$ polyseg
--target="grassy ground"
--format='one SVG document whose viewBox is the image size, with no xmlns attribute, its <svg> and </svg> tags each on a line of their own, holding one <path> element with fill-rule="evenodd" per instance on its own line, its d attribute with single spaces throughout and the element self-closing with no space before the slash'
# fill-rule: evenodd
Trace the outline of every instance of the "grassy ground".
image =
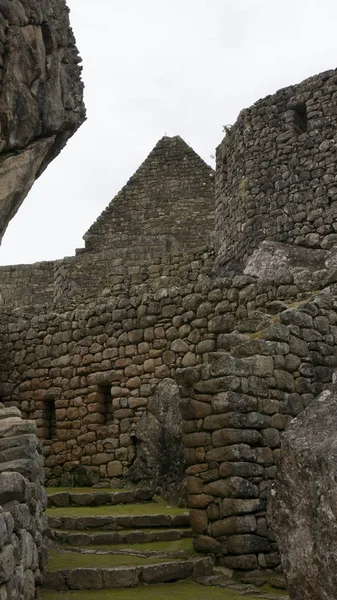
<svg viewBox="0 0 337 600">
<path fill-rule="evenodd" d="M 123 555 L 108 555 L 84 554 L 73 552 L 51 551 L 49 555 L 48 570 L 50 572 L 55 572 L 61 570 L 81 568 L 112 568 L 122 566 L 140 566 L 155 563 L 167 562 L 169 560 L 173 560 L 167 558 L 161 559 Z M 176 561 L 180 559 L 172 559 Z"/>
<path fill-rule="evenodd" d="M 182 532 L 191 531 L 190 528 L 182 528 L 176 527 L 168 529 L 166 528 L 149 528 L 145 527 L 139 528 L 136 527 L 131 529 L 129 528 L 123 528 L 122 530 L 118 530 L 118 533 L 125 534 L 137 532 L 154 533 L 158 533 L 162 532 L 173 531 L 171 530 Z M 101 534 L 105 532 L 108 533 L 117 533 L 113 530 L 95 529 L 90 529 L 91 530 L 85 529 L 87 530 L 72 530 L 58 529 L 57 531 L 61 533 L 72 533 L 70 534 L 76 533 L 93 534 L 97 533 Z M 192 536 L 191 533 L 190 540 Z"/>
<path fill-rule="evenodd" d="M 190 553 L 194 553 L 193 546 L 191 538 L 185 538 L 180 540 L 157 542 L 153 542 L 133 544 L 123 544 L 91 545 L 83 546 L 83 549 L 94 550 L 92 549 L 101 550 L 120 551 L 121 549 L 126 550 L 165 552 L 171 552 L 184 551 Z M 67 549 L 67 546 L 63 546 L 64 549 Z"/>
<path fill-rule="evenodd" d="M 114 506 L 82 507 L 64 507 L 50 508 L 46 511 L 48 516 L 61 517 L 67 516 L 68 517 L 107 516 L 129 516 L 157 514 L 178 515 L 186 513 L 187 509 L 170 506 L 153 502 L 143 504 L 118 505 Z"/>
<path fill-rule="evenodd" d="M 222 588 L 202 586 L 190 581 L 184 581 L 180 582 L 139 586 L 135 588 L 92 591 L 65 591 L 61 592 L 45 591 L 40 595 L 40 600 L 173 600 L 242 600 L 245 598 L 252 600 L 261 600 L 261 596 L 252 594 L 242 596 L 239 592 L 228 590 Z M 286 596 L 280 592 L 269 593 L 269 590 L 265 590 L 269 597 L 278 600 Z"/>
<path fill-rule="evenodd" d="M 46 488 L 47 495 L 49 495 L 64 492 L 78 494 L 83 494 L 100 493 L 102 492 L 107 493 L 129 491 L 129 490 L 122 488 L 94 488 L 90 487 L 84 488 L 76 488 L 56 487 L 54 488 Z"/>
</svg>

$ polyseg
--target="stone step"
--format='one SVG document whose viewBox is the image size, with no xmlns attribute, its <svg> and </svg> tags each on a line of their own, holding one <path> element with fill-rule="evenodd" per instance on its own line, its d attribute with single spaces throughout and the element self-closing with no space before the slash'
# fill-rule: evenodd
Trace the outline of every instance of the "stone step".
<svg viewBox="0 0 337 600">
<path fill-rule="evenodd" d="M 52 552 L 47 571 L 44 578 L 44 588 L 59 590 L 80 590 L 122 588 L 133 587 L 142 583 L 148 584 L 180 580 L 192 577 L 200 577 L 210 575 L 213 569 L 213 560 L 209 557 L 192 557 L 188 559 L 164 560 L 125 556 L 100 555 L 96 556 L 89 554 L 62 552 Z M 63 568 L 72 564 L 73 568 Z"/>
<path fill-rule="evenodd" d="M 62 544 L 60 549 L 70 552 L 79 552 L 83 554 L 90 554 L 94 556 L 116 555 L 133 556 L 148 558 L 188 558 L 195 554 L 192 541 L 192 538 L 183 538 L 178 540 L 132 544 L 116 544 L 110 543 L 85 546 L 79 545 L 73 546 Z"/>
<path fill-rule="evenodd" d="M 107 505 L 113 505 L 149 502 L 153 500 L 153 492 L 149 489 L 142 488 L 131 490 L 111 490 L 107 489 L 101 490 L 96 490 L 89 488 L 66 489 L 58 491 L 56 487 L 52 490 L 47 489 L 48 507 L 63 507 L 86 506 L 91 507 Z"/>
<path fill-rule="evenodd" d="M 144 504 L 122 505 L 112 506 L 90 507 L 72 507 L 50 508 L 47 511 L 49 529 L 78 530 L 96 529 L 113 530 L 117 531 L 124 528 L 130 529 L 139 528 L 175 528 L 188 527 L 190 523 L 189 514 L 183 509 L 177 508 L 154 502 Z"/>
<path fill-rule="evenodd" d="M 255 593 L 251 590 L 242 593 L 238 590 L 228 589 L 216 586 L 205 586 L 188 579 L 175 582 L 153 584 L 149 586 L 145 584 L 141 584 L 136 587 L 132 588 L 119 589 L 117 593 L 115 589 L 110 589 L 100 590 L 99 596 L 95 590 L 67 590 L 58 592 L 54 590 L 41 590 L 39 596 L 40 600 L 173 600 L 243 600 L 249 598 L 249 600 L 289 600 L 288 596 L 281 596 L 269 590 L 259 589 Z"/>
<path fill-rule="evenodd" d="M 145 528 L 141 530 L 129 530 L 127 529 L 118 531 L 96 530 L 83 530 L 76 531 L 70 530 L 59 530 L 55 529 L 50 531 L 50 538 L 61 544 L 67 544 L 71 546 L 79 546 L 113 544 L 136 544 L 156 542 L 168 542 L 192 537 L 192 530 L 188 528 L 172 528 L 163 529 L 149 529 Z"/>
</svg>

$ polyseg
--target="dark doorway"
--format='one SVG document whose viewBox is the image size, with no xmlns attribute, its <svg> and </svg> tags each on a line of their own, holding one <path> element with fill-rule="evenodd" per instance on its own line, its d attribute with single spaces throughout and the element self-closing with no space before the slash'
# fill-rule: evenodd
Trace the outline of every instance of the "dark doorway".
<svg viewBox="0 0 337 600">
<path fill-rule="evenodd" d="M 99 385 L 98 388 L 98 396 L 97 401 L 102 403 L 102 412 L 104 415 L 104 424 L 109 426 L 112 422 L 113 418 L 113 411 L 111 391 L 111 385 Z"/>
</svg>

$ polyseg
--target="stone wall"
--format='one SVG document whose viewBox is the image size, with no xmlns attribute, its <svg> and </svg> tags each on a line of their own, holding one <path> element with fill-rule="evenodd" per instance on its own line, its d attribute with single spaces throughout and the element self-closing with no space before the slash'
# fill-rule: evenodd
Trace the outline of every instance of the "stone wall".
<svg viewBox="0 0 337 600">
<path fill-rule="evenodd" d="M 332 372 L 337 364 L 337 337 L 336 288 L 310 300 L 297 303 L 297 307 L 282 311 L 261 330 L 259 325 L 246 342 L 231 334 L 225 336 L 230 353 L 211 352 L 202 368 L 186 369 L 180 373 L 181 393 L 186 399 L 183 404 L 185 457 L 187 464 L 189 503 L 193 530 L 197 534 L 194 545 L 197 550 L 217 554 L 220 564 L 236 569 L 275 568 L 280 561 L 274 534 L 269 530 L 266 518 L 267 501 L 270 485 L 276 474 L 281 435 L 293 417 L 297 416 L 331 381 Z"/>
<path fill-rule="evenodd" d="M 88 298 L 78 305 L 78 298 L 66 309 L 55 311 L 39 306 L 3 312 L 1 331 L 2 352 L 1 395 L 6 402 L 20 406 L 25 417 L 34 418 L 38 426 L 38 434 L 45 445 L 47 481 L 54 483 L 73 481 L 74 472 L 81 466 L 87 467 L 92 482 L 105 481 L 115 476 L 126 476 L 135 456 L 135 441 L 132 437 L 152 395 L 161 379 L 175 376 L 176 366 L 194 364 L 204 347 L 197 345 L 200 340 L 200 332 L 192 330 L 202 326 L 207 329 L 207 319 L 198 322 L 196 309 L 190 310 L 189 298 L 194 290 L 209 280 L 208 272 L 213 260 L 205 253 L 203 257 L 188 264 L 176 262 L 174 258 L 165 265 L 153 265 L 147 276 L 147 283 L 137 284 L 139 273 L 133 273 L 134 280 L 126 274 L 122 284 L 99 299 Z M 169 276 L 160 275 L 166 267 L 175 272 L 183 285 L 179 288 Z M 51 405 L 55 408 L 56 425 L 53 434 L 50 429 Z M 112 402 L 113 413 L 107 414 L 107 405 Z M 202 299 L 200 291 L 193 304 Z"/>
<path fill-rule="evenodd" d="M 0 404 L 0 566 L 0 597 L 9 600 L 34 600 L 36 596 L 36 589 L 42 582 L 42 576 L 47 557 L 44 534 L 46 530 L 47 524 L 44 514 L 47 503 L 43 485 L 44 481 L 42 450 L 36 436 L 36 424 L 30 421 L 22 421 L 20 411 L 16 408 L 6 408 Z"/>
<path fill-rule="evenodd" d="M 328 270 L 313 273 L 311 278 L 280 272 L 274 281 L 260 281 L 253 277 L 239 276 L 233 279 L 211 279 L 200 261 L 194 261 L 188 269 L 180 265 L 185 274 L 185 285 L 166 287 L 167 279 L 161 276 L 148 279 L 147 284 L 137 284 L 125 278 L 123 292 L 120 287 L 99 299 L 90 298 L 76 307 L 54 311 L 37 306 L 3 313 L 1 332 L 2 354 L 2 377 L 1 394 L 4 400 L 20 406 L 25 417 L 36 419 L 39 436 L 45 444 L 47 478 L 55 483 L 72 479 L 72 473 L 83 464 L 93 474 L 94 481 L 104 481 L 116 475 L 126 477 L 135 455 L 135 434 L 138 422 L 161 379 L 169 377 L 177 379 L 177 370 L 207 364 L 215 352 L 226 353 L 231 350 L 232 338 L 239 342 L 247 341 L 245 336 L 254 335 L 259 325 L 268 324 L 275 311 L 285 310 L 288 303 L 327 285 L 332 276 Z M 49 421 L 48 403 L 54 404 L 57 423 L 52 440 Z M 113 412 L 107 415 L 106 395 L 111 393 Z"/>
<path fill-rule="evenodd" d="M 217 152 L 216 201 L 216 221 L 215 242 L 218 268 L 226 271 L 243 269 L 249 256 L 262 240 L 268 239 L 311 248 L 331 248 L 337 241 L 337 225 L 336 146 L 335 142 L 337 119 L 337 71 L 329 71 L 310 78 L 298 85 L 288 87 L 255 103 L 252 107 L 241 112 L 237 121 L 228 131 Z"/>
<path fill-rule="evenodd" d="M 163 137 L 124 187 L 99 217 L 84 236 L 87 251 L 104 251 L 112 249 L 116 258 L 124 258 L 129 255 L 129 250 L 140 259 L 154 259 L 164 254 L 174 254 L 186 250 L 197 250 L 210 243 L 210 237 L 214 227 L 214 172 L 179 136 L 171 137 Z"/>
<path fill-rule="evenodd" d="M 159 254 L 150 260 L 137 256 L 137 248 L 130 247 L 127 251 L 129 255 L 125 258 L 117 257 L 113 251 L 86 253 L 59 261 L 55 265 L 53 306 L 61 308 L 70 304 L 77 306 L 79 302 L 88 303 L 100 298 L 105 299 L 112 295 L 131 295 L 153 291 L 157 291 L 160 287 L 181 286 L 210 276 L 214 260 L 214 251 L 208 247 L 201 247 L 196 251 L 186 249 L 184 253 Z"/>
<path fill-rule="evenodd" d="M 9 266 L 4 266 L 0 267 L 0 277 L 1 281 L 0 288 L 0 306 L 5 307 L 16 308 L 22 306 L 41 304 L 52 304 L 54 295 L 54 274 L 55 266 L 54 262 L 42 262 L 33 264 Z"/>
<path fill-rule="evenodd" d="M 132 293 L 133 290 L 154 291 L 163 286 L 180 286 L 211 275 L 214 259 L 214 251 L 207 246 L 196 251 L 186 251 L 182 254 L 174 253 L 156 257 L 150 261 L 141 260 L 129 251 L 128 259 L 116 258 L 113 252 L 84 253 L 57 261 L 44 262 L 25 265 L 4 266 L 0 267 L 0 305 L 1 309 L 32 307 L 36 310 L 38 305 L 53 308 L 68 306 L 76 306 L 80 303 L 90 303 L 95 299 L 106 298 L 111 295 Z"/>
<path fill-rule="evenodd" d="M 182 438 L 187 466 L 187 486 L 197 549 L 215 553 L 222 564 L 241 569 L 277 566 L 279 558 L 273 537 L 266 525 L 266 499 L 270 481 L 274 478 L 281 433 L 293 417 L 324 389 L 336 364 L 336 321 L 333 278 L 330 270 L 291 273 L 280 269 L 273 280 L 261 280 L 247 276 L 214 279 L 200 273 L 200 262 L 189 270 L 190 279 L 186 285 L 165 287 L 162 277 L 155 278 L 147 285 L 134 283 L 121 293 L 117 290 L 100 299 L 88 299 L 77 306 L 55 311 L 39 306 L 3 313 L 0 337 L 2 356 L 1 396 L 6 404 L 20 407 L 25 418 L 34 419 L 44 448 L 46 477 L 49 485 L 115 485 L 132 477 L 152 480 L 156 469 L 162 475 L 153 483 L 163 493 L 171 494 L 166 483 L 178 474 L 168 467 L 164 478 L 160 458 L 154 466 L 155 450 L 144 454 L 144 416 L 149 439 L 159 440 L 168 424 L 160 418 L 149 418 L 159 409 L 148 411 L 160 382 L 178 382 L 184 424 L 175 439 Z"/>
</svg>

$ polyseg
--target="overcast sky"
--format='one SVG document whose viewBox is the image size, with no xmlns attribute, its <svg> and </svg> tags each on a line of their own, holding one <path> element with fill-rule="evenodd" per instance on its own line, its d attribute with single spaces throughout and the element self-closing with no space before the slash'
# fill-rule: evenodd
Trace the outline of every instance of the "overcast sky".
<svg viewBox="0 0 337 600">
<path fill-rule="evenodd" d="M 282 87 L 299 82 L 308 76 L 337 66 L 337 0 L 67 0 L 71 10 L 71 20 L 83 62 L 83 73 L 88 120 L 37 182 L 7 230 L 0 251 L 0 264 L 12 264 L 53 259 L 73 255 L 75 248 L 83 246 L 82 236 L 163 135 L 181 135 L 210 165 L 217 144 L 221 141 L 223 125 L 233 123 L 241 109 Z"/>
</svg>

